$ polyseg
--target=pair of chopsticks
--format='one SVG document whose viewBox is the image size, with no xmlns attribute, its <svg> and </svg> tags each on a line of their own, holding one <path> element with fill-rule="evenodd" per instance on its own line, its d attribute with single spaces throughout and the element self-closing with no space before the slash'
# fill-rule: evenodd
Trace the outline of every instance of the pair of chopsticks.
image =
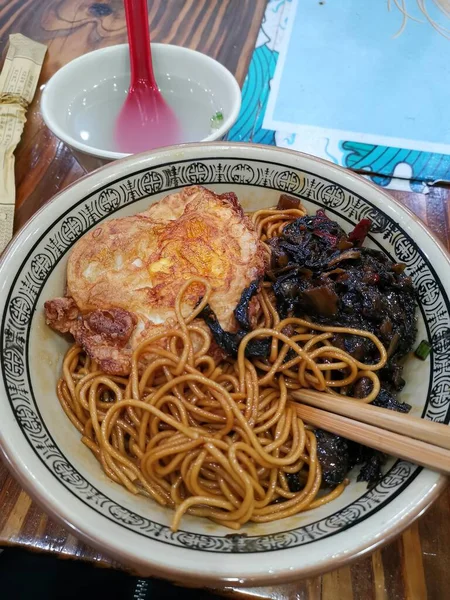
<svg viewBox="0 0 450 600">
<path fill-rule="evenodd" d="M 307 389 L 303 389 L 291 392 L 298 416 L 307 423 L 385 453 L 417 464 L 445 474 L 450 474 L 450 426 L 363 403 L 353 400 Z"/>
</svg>

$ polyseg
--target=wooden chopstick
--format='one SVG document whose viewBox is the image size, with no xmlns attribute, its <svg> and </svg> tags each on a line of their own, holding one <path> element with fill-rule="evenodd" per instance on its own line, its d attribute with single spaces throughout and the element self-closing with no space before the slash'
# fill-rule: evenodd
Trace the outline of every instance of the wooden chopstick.
<svg viewBox="0 0 450 600">
<path fill-rule="evenodd" d="M 413 462 L 420 465 L 445 474 L 450 474 L 450 451 L 444 448 L 360 421 L 303 404 L 293 402 L 296 408 L 296 412 L 301 419 L 310 424 L 393 456 Z M 298 391 L 290 394 L 300 400 Z M 421 420 L 426 424 L 437 425 L 432 422 Z M 401 417 L 409 416 L 402 413 Z M 384 413 L 387 409 L 380 409 Z"/>
<path fill-rule="evenodd" d="M 444 424 L 431 421 L 410 415 L 406 413 L 401 413 L 367 404 L 343 397 L 337 398 L 329 394 L 306 389 L 291 392 L 291 397 L 309 405 L 375 426 L 450 450 L 450 427 Z"/>
<path fill-rule="evenodd" d="M 396 457 L 401 458 L 444 474 L 450 474 L 450 451 L 439 447 L 376 427 L 316 408 L 295 403 L 297 414 L 303 420 L 312 425 Z"/>
</svg>

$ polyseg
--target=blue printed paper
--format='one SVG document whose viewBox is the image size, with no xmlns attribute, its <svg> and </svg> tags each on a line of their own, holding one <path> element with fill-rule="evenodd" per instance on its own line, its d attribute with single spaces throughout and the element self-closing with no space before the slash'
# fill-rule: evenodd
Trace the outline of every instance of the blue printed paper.
<svg viewBox="0 0 450 600">
<path fill-rule="evenodd" d="M 387 187 L 403 187 L 402 180 L 410 181 L 409 188 L 416 191 L 424 188 L 423 181 L 450 180 L 450 41 L 436 32 L 425 20 L 414 2 L 407 3 L 410 16 L 420 18 L 421 24 L 409 19 L 401 35 L 395 37 L 402 23 L 401 13 L 395 8 L 389 13 L 385 0 L 269 0 L 264 19 L 243 90 L 243 104 L 240 118 L 230 133 L 230 139 L 247 140 L 297 149 L 357 170 L 367 171 L 376 182 Z M 428 8 L 436 18 L 443 17 L 432 6 Z"/>
<path fill-rule="evenodd" d="M 300 0 L 292 20 L 290 35 L 276 73 L 264 121 L 266 128 L 308 134 L 313 127 L 318 135 L 338 132 L 343 139 L 415 149 L 450 153 L 450 41 L 430 26 L 410 20 L 400 36 L 394 37 L 401 24 L 400 12 L 388 12 L 384 1 L 339 0 L 321 3 L 316 0 Z M 421 12 L 417 9 L 412 16 L 419 17 Z"/>
</svg>

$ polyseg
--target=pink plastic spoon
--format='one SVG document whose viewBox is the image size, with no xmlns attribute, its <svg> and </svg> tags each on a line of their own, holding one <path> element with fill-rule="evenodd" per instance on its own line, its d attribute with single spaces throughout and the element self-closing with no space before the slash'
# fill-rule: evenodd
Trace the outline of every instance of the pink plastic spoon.
<svg viewBox="0 0 450 600">
<path fill-rule="evenodd" d="M 130 85 L 126 100 L 117 119 L 115 129 L 115 138 L 117 150 L 121 152 L 135 153 L 180 142 L 180 126 L 174 113 L 168 105 L 159 90 L 155 79 L 152 65 L 148 19 L 147 0 L 124 0 L 129 44 L 131 75 Z"/>
</svg>

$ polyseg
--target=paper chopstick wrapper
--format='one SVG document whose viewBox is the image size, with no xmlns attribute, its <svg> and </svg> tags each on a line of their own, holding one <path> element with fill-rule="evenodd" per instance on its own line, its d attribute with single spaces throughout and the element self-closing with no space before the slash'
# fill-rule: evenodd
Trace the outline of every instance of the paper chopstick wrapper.
<svg viewBox="0 0 450 600">
<path fill-rule="evenodd" d="M 15 203 L 14 152 L 20 140 L 26 120 L 26 110 L 34 96 L 47 47 L 20 34 L 14 34 L 9 36 L 9 47 L 0 77 L 0 253 L 12 238 Z"/>
</svg>

